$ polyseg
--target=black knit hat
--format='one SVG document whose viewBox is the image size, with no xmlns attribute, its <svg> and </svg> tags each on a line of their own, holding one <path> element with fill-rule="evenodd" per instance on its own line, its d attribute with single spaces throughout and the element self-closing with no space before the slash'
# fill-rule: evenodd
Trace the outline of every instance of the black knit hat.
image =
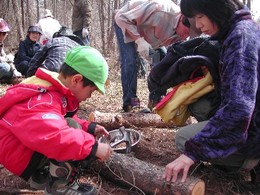
<svg viewBox="0 0 260 195">
<path fill-rule="evenodd" d="M 62 26 L 59 31 L 58 31 L 53 34 L 53 38 L 58 37 L 66 36 L 67 37 L 74 41 L 83 46 L 84 45 L 85 45 L 81 39 L 81 38 L 77 36 L 74 34 L 73 33 L 72 29 L 69 28 L 65 26 Z"/>
</svg>

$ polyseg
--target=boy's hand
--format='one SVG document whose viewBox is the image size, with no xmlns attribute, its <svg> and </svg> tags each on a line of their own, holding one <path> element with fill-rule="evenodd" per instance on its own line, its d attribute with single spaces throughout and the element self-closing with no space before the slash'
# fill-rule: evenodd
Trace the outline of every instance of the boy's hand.
<svg viewBox="0 0 260 195">
<path fill-rule="evenodd" d="M 102 126 L 97 124 L 95 130 L 94 135 L 98 137 L 102 136 L 103 135 L 108 136 L 109 134 L 107 130 Z"/>
<path fill-rule="evenodd" d="M 113 151 L 110 145 L 105 143 L 98 142 L 97 153 L 96 151 L 96 156 L 100 161 L 104 161 L 108 159 L 111 155 Z"/>
</svg>

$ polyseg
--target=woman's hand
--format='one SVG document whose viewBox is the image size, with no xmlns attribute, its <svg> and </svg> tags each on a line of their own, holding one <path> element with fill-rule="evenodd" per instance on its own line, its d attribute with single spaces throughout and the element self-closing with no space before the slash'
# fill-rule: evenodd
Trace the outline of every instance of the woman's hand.
<svg viewBox="0 0 260 195">
<path fill-rule="evenodd" d="M 188 172 L 190 168 L 194 163 L 194 161 L 186 155 L 182 154 L 182 155 L 172 162 L 167 165 L 164 172 L 163 177 L 167 182 L 176 182 L 177 178 L 178 178 L 178 174 L 182 172 L 182 177 L 181 182 L 185 182 L 186 178 L 187 178 Z"/>
</svg>

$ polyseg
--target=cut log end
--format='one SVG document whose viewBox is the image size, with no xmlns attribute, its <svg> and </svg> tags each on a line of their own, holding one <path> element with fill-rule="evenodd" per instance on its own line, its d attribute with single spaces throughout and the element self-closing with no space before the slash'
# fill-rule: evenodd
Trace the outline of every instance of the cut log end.
<svg viewBox="0 0 260 195">
<path fill-rule="evenodd" d="M 196 182 L 192 190 L 190 191 L 192 192 L 191 195 L 204 195 L 205 193 L 205 183 L 203 181 L 200 181 Z"/>
</svg>

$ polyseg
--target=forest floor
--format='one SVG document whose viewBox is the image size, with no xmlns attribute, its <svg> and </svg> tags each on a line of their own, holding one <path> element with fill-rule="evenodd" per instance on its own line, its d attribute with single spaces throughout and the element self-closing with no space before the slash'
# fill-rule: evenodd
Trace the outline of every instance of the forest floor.
<svg viewBox="0 0 260 195">
<path fill-rule="evenodd" d="M 131 153 L 135 158 L 161 166 L 165 166 L 181 154 L 175 148 L 174 140 L 175 132 L 179 129 L 148 127 L 143 128 L 133 127 L 133 129 L 139 131 L 142 136 L 140 141 Z M 195 167 L 190 173 L 190 174 L 203 180 L 206 185 L 206 195 L 250 195 L 258 193 L 246 192 L 239 192 L 240 188 L 239 184 L 242 178 L 246 178 L 248 177 L 247 173 L 229 174 L 215 168 L 208 164 L 204 166 Z M 117 70 L 110 70 L 110 85 L 108 86 L 106 95 L 101 95 L 95 92 L 91 98 L 81 103 L 80 118 L 85 118 L 87 119 L 90 113 L 96 110 L 101 112 L 112 113 L 122 112 L 121 108 L 122 106 L 122 92 L 119 71 Z M 18 177 L 13 175 L 2 166 L 0 164 L 0 195 L 5 194 L 44 194 L 43 191 L 36 191 L 30 188 L 29 184 Z M 83 175 L 87 180 L 97 187 L 99 195 L 124 195 L 145 194 L 133 188 L 128 189 L 107 180 L 94 171 L 90 170 Z M 146 107 L 148 96 L 148 92 L 146 83 L 146 79 L 138 79 L 138 96 L 141 101 L 141 107 Z M 6 85 L 0 85 L 0 96 L 2 95 L 8 86 Z"/>
</svg>

